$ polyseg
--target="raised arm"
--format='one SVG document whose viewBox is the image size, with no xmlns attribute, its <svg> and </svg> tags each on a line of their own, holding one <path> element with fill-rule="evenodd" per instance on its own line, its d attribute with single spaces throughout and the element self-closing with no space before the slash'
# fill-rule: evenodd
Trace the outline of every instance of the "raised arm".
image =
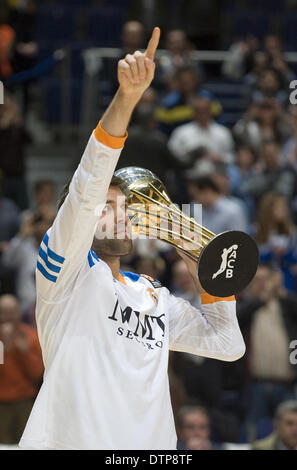
<svg viewBox="0 0 297 470">
<path fill-rule="evenodd" d="M 46 300 L 59 301 L 70 293 L 82 266 L 86 262 L 100 215 L 105 205 L 109 185 L 127 135 L 126 131 L 134 108 L 145 90 L 149 87 L 154 75 L 155 68 L 154 55 L 159 42 L 160 32 L 159 28 L 155 28 L 144 54 L 137 51 L 132 55 L 128 55 L 118 63 L 118 73 L 119 87 L 116 94 L 90 138 L 80 163 L 72 178 L 67 197 L 62 205 L 52 226 L 45 235 L 40 247 L 36 271 L 37 293 Z"/>
</svg>

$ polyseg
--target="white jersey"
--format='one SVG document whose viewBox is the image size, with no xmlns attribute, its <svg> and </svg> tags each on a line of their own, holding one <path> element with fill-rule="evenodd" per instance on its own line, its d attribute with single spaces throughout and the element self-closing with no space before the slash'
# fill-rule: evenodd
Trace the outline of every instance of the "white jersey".
<svg viewBox="0 0 297 470">
<path fill-rule="evenodd" d="M 167 371 L 169 350 L 180 351 L 223 360 L 235 360 L 243 355 L 245 348 L 236 318 L 234 298 L 223 300 L 203 293 L 201 310 L 195 309 L 189 302 L 172 296 L 166 288 L 144 276 L 122 272 L 124 283 L 114 279 L 108 265 L 97 257 L 91 247 L 98 220 L 98 207 L 104 207 L 110 181 L 118 160 L 124 140 L 109 137 L 98 126 L 89 141 L 80 164 L 73 177 L 68 195 L 53 224 L 46 234 L 40 247 L 36 271 L 37 293 L 36 311 L 38 331 L 45 368 L 44 380 L 19 445 L 27 449 L 176 449 L 176 435 L 170 397 Z"/>
</svg>

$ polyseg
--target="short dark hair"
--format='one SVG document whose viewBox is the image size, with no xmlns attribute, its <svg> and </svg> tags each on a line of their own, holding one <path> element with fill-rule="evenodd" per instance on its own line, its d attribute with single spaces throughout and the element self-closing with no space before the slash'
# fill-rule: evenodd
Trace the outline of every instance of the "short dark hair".
<svg viewBox="0 0 297 470">
<path fill-rule="evenodd" d="M 253 158 L 253 162 L 255 163 L 256 162 L 258 158 L 258 154 L 256 149 L 251 145 L 247 142 L 240 142 L 236 148 L 236 153 L 237 153 L 243 150 L 246 150 L 250 152 Z"/>
<path fill-rule="evenodd" d="M 72 177 L 64 186 L 58 198 L 57 205 L 57 209 L 59 210 L 64 202 L 69 192 L 69 187 L 72 180 Z M 113 174 L 110 184 L 110 186 L 117 187 L 121 185 L 122 184 L 122 180 L 118 177 L 114 175 Z"/>
<path fill-rule="evenodd" d="M 277 408 L 275 414 L 275 418 L 278 420 L 282 419 L 285 413 L 290 412 L 297 413 L 297 400 L 286 400 L 288 401 L 281 402 L 279 406 Z"/>
<path fill-rule="evenodd" d="M 210 176 L 201 176 L 201 177 L 190 179 L 189 178 L 189 182 L 199 189 L 202 190 L 210 189 L 211 190 L 217 193 L 219 193 L 220 192 L 218 187 L 217 185 Z"/>
<path fill-rule="evenodd" d="M 191 65 L 184 65 L 179 67 L 178 67 L 175 73 L 175 78 L 178 79 L 179 79 L 182 74 L 187 73 L 191 73 L 195 78 L 199 80 L 201 78 L 199 72 L 197 68 Z"/>
<path fill-rule="evenodd" d="M 263 69 L 260 74 L 260 79 L 263 78 L 264 75 L 268 73 L 272 73 L 277 80 L 278 80 L 280 88 L 283 89 L 285 86 L 284 78 L 282 74 L 279 70 L 274 67 L 270 66 Z"/>
<path fill-rule="evenodd" d="M 197 413 L 202 414 L 210 420 L 209 415 L 206 408 L 204 406 L 198 405 L 183 405 L 178 411 L 176 418 L 177 424 L 180 429 L 182 429 L 184 425 L 184 421 L 185 417 L 189 414 Z"/>
</svg>

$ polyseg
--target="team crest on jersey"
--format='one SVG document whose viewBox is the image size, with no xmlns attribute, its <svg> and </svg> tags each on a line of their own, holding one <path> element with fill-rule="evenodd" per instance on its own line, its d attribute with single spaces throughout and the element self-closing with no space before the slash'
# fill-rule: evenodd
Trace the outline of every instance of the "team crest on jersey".
<svg viewBox="0 0 297 470">
<path fill-rule="evenodd" d="M 143 277 L 149 281 L 153 286 L 154 288 L 158 288 L 162 287 L 162 285 L 160 281 L 149 276 L 145 274 L 141 274 L 141 277 Z"/>
<path fill-rule="evenodd" d="M 158 296 L 154 290 L 153 288 L 147 288 L 147 290 L 149 293 L 152 299 L 153 299 L 156 305 L 158 302 Z"/>
</svg>

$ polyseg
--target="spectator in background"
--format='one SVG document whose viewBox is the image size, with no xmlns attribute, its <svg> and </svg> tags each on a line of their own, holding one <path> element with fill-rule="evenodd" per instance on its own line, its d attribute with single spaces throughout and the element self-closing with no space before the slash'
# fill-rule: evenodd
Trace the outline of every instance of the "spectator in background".
<svg viewBox="0 0 297 470">
<path fill-rule="evenodd" d="M 147 168 L 150 161 L 149 169 L 159 177 L 165 185 L 170 196 L 176 203 L 185 203 L 183 199 L 186 188 L 185 181 L 181 174 L 181 165 L 173 156 L 168 148 L 166 136 L 159 130 L 155 115 L 155 106 L 149 102 L 149 95 L 146 101 L 146 97 L 137 105 L 134 122 L 129 128 L 129 142 L 127 139 L 127 146 L 123 149 L 121 166 L 134 166 Z"/>
<path fill-rule="evenodd" d="M 178 450 L 218 450 L 220 446 L 211 442 L 211 428 L 210 417 L 207 409 L 202 406 L 192 405 L 186 405 L 181 407 L 177 415 L 177 431 L 179 440 L 177 446 Z"/>
<path fill-rule="evenodd" d="M 42 180 L 39 180 L 35 183 L 34 192 L 35 205 L 37 209 L 38 208 L 42 206 L 48 206 L 55 207 L 56 185 L 54 181 L 46 179 Z"/>
<path fill-rule="evenodd" d="M 274 424 L 274 432 L 267 437 L 253 443 L 252 450 L 297 450 L 297 400 L 288 400 L 280 404 L 276 410 Z"/>
<path fill-rule="evenodd" d="M 284 277 L 284 284 L 286 289 L 292 293 L 296 291 L 297 261 L 297 229 L 291 221 L 287 199 L 281 194 L 273 192 L 269 192 L 263 196 L 259 204 L 256 223 L 255 238 L 259 248 L 261 261 L 270 263 L 281 269 Z"/>
<path fill-rule="evenodd" d="M 257 51 L 253 54 L 252 59 L 251 70 L 246 74 L 244 75 L 243 79 L 245 84 L 249 86 L 251 90 L 254 90 L 257 84 L 262 73 L 268 66 L 268 55 L 263 51 Z"/>
<path fill-rule="evenodd" d="M 294 387 L 297 377 L 297 367 L 289 363 L 289 345 L 292 340 L 297 338 L 297 319 L 296 315 L 297 303 L 296 297 L 289 297 L 284 290 L 282 276 L 280 271 L 276 271 L 267 265 L 260 265 L 254 278 L 246 290 L 244 298 L 237 303 L 238 320 L 241 327 L 247 344 L 246 363 L 249 380 L 246 392 L 246 419 L 249 441 L 254 440 L 256 435 L 256 425 L 260 419 L 272 417 L 276 407 L 284 400 L 294 399 Z"/>
<path fill-rule="evenodd" d="M 286 84 L 288 84 L 295 78 L 295 74 L 289 67 L 285 57 L 281 40 L 279 36 L 275 34 L 267 34 L 264 39 L 264 51 L 268 58 L 268 62 L 270 66 L 279 71 Z"/>
<path fill-rule="evenodd" d="M 191 177 L 194 173 L 198 177 L 206 174 L 210 174 L 214 171 L 215 163 L 221 161 L 221 156 L 217 153 L 202 145 L 194 148 L 194 149 L 189 151 L 185 156 L 185 160 L 187 164 L 188 169 L 184 173 Z"/>
<path fill-rule="evenodd" d="M 275 99 L 264 99 L 251 105 L 247 112 L 235 125 L 233 129 L 234 138 L 239 145 L 251 145 L 255 151 L 260 151 L 262 143 L 266 140 L 275 140 L 281 144 L 283 144 L 290 135 L 291 129 L 288 129 L 287 121 L 283 109 Z"/>
<path fill-rule="evenodd" d="M 54 181 L 47 179 L 37 180 L 34 185 L 33 196 L 32 207 L 26 210 L 21 213 L 21 219 L 29 219 L 35 216 L 35 213 L 40 207 L 42 211 L 43 206 L 50 208 L 54 211 L 56 210 L 56 184 Z"/>
<path fill-rule="evenodd" d="M 277 69 L 271 67 L 263 70 L 260 75 L 257 83 L 256 84 L 256 90 L 252 92 L 251 97 L 252 102 L 256 102 L 261 101 L 264 99 L 268 99 L 273 98 L 278 101 L 281 105 L 286 106 L 288 103 L 288 89 L 287 84 L 284 79 L 282 73 Z"/>
<path fill-rule="evenodd" d="M 52 224 L 56 215 L 56 211 L 50 206 L 41 206 L 31 215 L 27 215 L 23 219 L 19 234 L 14 237 L 7 245 L 2 256 L 2 263 L 4 267 L 15 270 L 16 278 L 16 291 L 20 304 L 22 315 L 22 319 L 30 323 L 35 324 L 35 319 L 27 317 L 34 304 L 36 299 L 35 274 L 37 255 L 38 257 L 38 250 L 45 233 Z"/>
<path fill-rule="evenodd" d="M 277 34 L 269 33 L 271 34 L 267 34 L 264 38 L 263 45 L 264 50 L 268 57 L 270 61 L 274 59 L 272 58 L 278 57 L 283 55 L 282 46 L 280 38 Z"/>
<path fill-rule="evenodd" d="M 258 48 L 258 41 L 256 37 L 250 34 L 246 39 L 239 40 L 234 42 L 231 46 L 229 50 L 229 56 L 224 62 L 221 69 L 222 74 L 232 80 L 237 80 L 241 78 L 250 71 L 251 68 L 253 68 L 254 56 Z"/>
<path fill-rule="evenodd" d="M 192 101 L 195 114 L 194 119 L 190 122 L 179 127 L 173 132 L 168 142 L 168 147 L 179 162 L 184 165 L 189 163 L 188 153 L 196 148 L 203 146 L 213 153 L 217 154 L 217 161 L 222 161 L 225 163 L 232 163 L 234 159 L 234 145 L 232 136 L 230 132 L 226 127 L 215 122 L 213 118 L 211 107 L 211 100 L 209 96 L 201 92 L 200 96 L 196 96 Z"/>
<path fill-rule="evenodd" d="M 156 110 L 156 118 L 159 123 L 160 130 L 169 136 L 176 127 L 189 122 L 193 119 L 194 113 L 192 102 L 193 97 L 197 94 L 201 87 L 201 78 L 196 67 L 184 66 L 178 68 L 172 78 L 171 91 L 161 101 Z"/>
<path fill-rule="evenodd" d="M 43 373 L 43 365 L 41 351 L 36 330 L 20 321 L 20 309 L 17 299 L 11 295 L 3 295 L 0 299 L 0 339 L 4 345 L 4 364 L 0 366 L 0 444 L 17 444 L 23 432 L 40 385 Z"/>
<path fill-rule="evenodd" d="M 124 56 L 127 54 L 133 54 L 135 51 L 143 48 L 144 44 L 145 37 L 143 24 L 138 21 L 128 21 L 123 25 L 122 36 L 121 35 L 122 43 L 122 55 Z"/>
<path fill-rule="evenodd" d="M 295 75 L 293 71 L 288 66 L 282 47 L 280 37 L 274 34 L 267 34 L 264 39 L 263 50 L 259 50 L 259 41 L 255 36 L 251 35 L 242 40 L 236 41 L 232 44 L 229 50 L 229 56 L 224 62 L 222 66 L 222 74 L 231 79 L 241 79 L 245 74 L 245 82 L 250 85 L 254 86 L 256 78 L 260 76 L 261 72 L 268 68 L 272 68 L 278 71 L 282 79 L 287 83 L 294 79 Z"/>
<path fill-rule="evenodd" d="M 178 29 L 167 32 L 165 40 L 165 53 L 160 56 L 159 63 L 161 78 L 164 85 L 167 85 L 167 89 L 173 89 L 174 85 L 171 83 L 174 76 L 179 68 L 187 66 L 190 66 L 194 68 L 198 68 L 199 75 L 203 77 L 203 70 L 200 64 L 199 64 L 190 57 L 190 53 L 192 48 L 187 38 L 185 31 Z"/>
<path fill-rule="evenodd" d="M 193 99 L 198 93 L 203 91 L 204 95 L 211 99 L 211 108 L 212 116 L 217 116 L 221 111 L 221 107 L 219 103 L 214 100 L 212 94 L 201 89 L 201 77 L 198 71 L 197 67 L 189 66 L 184 66 L 177 69 L 170 85 L 173 90 L 161 100 L 160 104 L 156 110 L 156 117 L 159 123 L 159 129 L 169 137 L 175 128 L 191 121 L 195 115 L 193 103 Z"/>
<path fill-rule="evenodd" d="M 5 196 L 13 200 L 22 211 L 28 207 L 28 201 L 27 188 L 25 178 L 25 160 L 26 156 L 25 151 L 26 145 L 32 141 L 25 128 L 21 115 L 16 103 L 11 96 L 5 93 L 4 104 L 0 104 L 0 169 L 4 172 L 5 180 L 3 190 Z"/>
<path fill-rule="evenodd" d="M 248 229 L 249 209 L 248 203 L 250 202 L 248 198 L 240 198 L 236 195 L 232 194 L 231 189 L 230 175 L 228 170 L 228 166 L 223 163 L 217 163 L 214 167 L 214 171 L 212 175 L 213 180 L 217 186 L 221 195 L 227 199 L 227 200 L 232 202 L 239 207 L 239 211 L 243 214 L 244 218 L 245 218 L 246 230 Z"/>
<path fill-rule="evenodd" d="M 180 166 L 173 157 L 167 146 L 167 141 L 165 136 L 157 128 L 157 122 L 154 115 L 154 107 L 150 105 L 145 105 L 143 102 L 136 110 L 135 124 L 129 128 L 129 138 L 125 147 L 122 153 L 121 167 L 135 166 L 139 167 L 148 168 L 162 180 L 168 188 L 174 198 L 177 197 L 176 191 L 177 185 L 177 175 L 179 175 Z"/>
<path fill-rule="evenodd" d="M 210 440 L 210 433 L 211 435 L 209 417 L 206 409 L 201 406 L 183 406 L 179 411 L 177 417 L 177 430 L 179 438 L 178 445 L 178 449 L 183 450 L 212 450 L 212 444 Z"/>
<path fill-rule="evenodd" d="M 197 222 L 203 225 L 203 226 L 216 234 L 230 230 L 238 230 L 247 231 L 247 222 L 246 215 L 241 206 L 230 199 L 222 195 L 211 177 L 207 176 L 188 181 L 189 182 L 188 189 L 192 201 L 191 206 L 191 210 L 194 208 L 193 204 L 197 203 L 202 204 L 202 221 L 197 220 Z"/>
<path fill-rule="evenodd" d="M 230 179 L 230 185 L 232 194 L 236 194 L 240 193 L 240 188 L 241 184 L 245 179 L 253 173 L 253 170 L 257 163 L 257 155 L 251 146 L 246 144 L 242 144 L 237 147 L 236 153 L 235 164 L 231 165 L 227 167 Z"/>
<path fill-rule="evenodd" d="M 149 108 L 155 108 L 157 104 L 158 96 L 156 91 L 153 87 L 149 87 L 144 93 L 138 103 L 135 112 L 136 110 L 135 116 L 131 121 L 132 123 L 137 122 L 137 116 L 138 112 L 144 111 Z"/>
<path fill-rule="evenodd" d="M 226 170 L 228 174 L 229 178 L 230 191 L 232 195 L 239 199 L 243 201 L 248 212 L 249 219 L 253 220 L 254 215 L 255 211 L 255 207 L 253 199 L 244 193 L 242 191 L 242 185 L 246 178 L 252 178 L 256 170 L 257 166 L 257 155 L 251 146 L 243 144 L 238 147 L 236 153 L 235 163 L 228 166 Z"/>
<path fill-rule="evenodd" d="M 280 144 L 274 140 L 269 140 L 263 142 L 259 156 L 259 164 L 256 172 L 245 179 L 242 183 L 241 189 L 244 194 L 254 199 L 256 205 L 264 194 L 270 191 L 275 191 L 280 193 L 290 200 L 294 193 L 296 181 L 295 173 L 289 168 L 282 168 L 281 161 L 281 151 Z"/>
<path fill-rule="evenodd" d="M 228 169 L 228 165 L 221 163 L 216 163 L 212 174 L 212 178 L 218 188 L 220 193 L 229 200 L 230 200 L 239 205 L 245 212 L 246 208 L 242 201 L 235 196 L 231 192 L 231 188 L 230 175 Z"/>
<path fill-rule="evenodd" d="M 249 198 L 239 197 L 232 192 L 231 181 L 231 177 L 237 169 L 237 165 L 227 165 L 223 163 L 214 163 L 212 160 L 213 156 L 212 152 L 206 152 L 202 158 L 198 159 L 193 167 L 185 172 L 189 180 L 193 180 L 205 176 L 210 177 L 214 182 L 217 187 L 220 194 L 230 201 L 239 206 L 240 210 L 244 213 L 246 218 L 248 217 L 249 208 L 246 204 Z M 235 173 L 237 177 L 239 173 Z"/>
</svg>

